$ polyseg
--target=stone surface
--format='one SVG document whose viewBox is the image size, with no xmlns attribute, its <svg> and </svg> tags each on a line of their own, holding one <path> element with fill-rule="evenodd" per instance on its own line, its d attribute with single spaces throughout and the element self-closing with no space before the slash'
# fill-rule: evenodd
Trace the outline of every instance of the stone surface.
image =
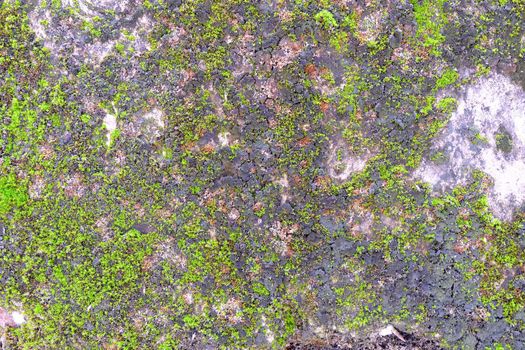
<svg viewBox="0 0 525 350">
<path fill-rule="evenodd" d="M 458 97 L 458 106 L 445 127 L 434 143 L 432 151 L 441 153 L 446 160 L 441 164 L 428 160 L 415 172 L 416 176 L 432 184 L 435 189 L 449 190 L 458 185 L 465 185 L 474 170 L 481 170 L 492 178 L 494 183 L 490 191 L 489 204 L 495 215 L 503 220 L 510 220 L 514 211 L 522 205 L 525 199 L 525 165 L 525 92 L 508 77 L 498 74 L 494 74 L 465 87 Z"/>
<path fill-rule="evenodd" d="M 523 348 L 525 319 L 524 274 L 525 259 L 524 164 L 525 6 L 521 0 L 397 1 L 101 0 L 0 0 L 0 287 L 0 347 L 42 349 L 449 349 Z"/>
</svg>

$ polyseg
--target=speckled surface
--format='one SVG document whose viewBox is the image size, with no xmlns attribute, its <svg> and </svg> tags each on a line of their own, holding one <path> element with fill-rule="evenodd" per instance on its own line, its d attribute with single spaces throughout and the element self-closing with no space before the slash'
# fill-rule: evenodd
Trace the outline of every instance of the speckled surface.
<svg viewBox="0 0 525 350">
<path fill-rule="evenodd" d="M 524 349 L 525 259 L 523 175 L 524 166 L 525 4 L 522 0 L 445 1 L 305 0 L 125 0 L 3 0 L 0 9 L 0 349 Z M 396 329 L 405 339 L 385 334 L 384 329 Z"/>
</svg>

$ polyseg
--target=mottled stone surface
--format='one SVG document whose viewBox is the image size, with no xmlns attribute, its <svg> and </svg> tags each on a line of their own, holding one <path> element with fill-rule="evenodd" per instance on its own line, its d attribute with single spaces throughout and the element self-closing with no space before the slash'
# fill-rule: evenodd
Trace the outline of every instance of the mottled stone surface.
<svg viewBox="0 0 525 350">
<path fill-rule="evenodd" d="M 0 0 L 0 348 L 9 349 L 525 349 L 525 217 L 524 213 L 525 77 L 525 2 L 521 0 L 444 1 L 416 0 L 257 1 L 243 0 Z"/>
</svg>

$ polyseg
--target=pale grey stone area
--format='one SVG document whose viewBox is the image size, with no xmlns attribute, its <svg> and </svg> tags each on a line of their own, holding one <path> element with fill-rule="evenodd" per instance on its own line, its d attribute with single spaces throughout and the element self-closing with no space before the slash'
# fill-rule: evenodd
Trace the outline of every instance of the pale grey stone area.
<svg viewBox="0 0 525 350">
<path fill-rule="evenodd" d="M 475 84 L 465 87 L 458 99 L 458 106 L 447 125 L 435 141 L 432 152 L 434 159 L 430 156 L 415 173 L 415 177 L 430 183 L 436 191 L 447 190 L 466 182 L 474 169 L 478 169 L 491 176 L 494 182 L 489 194 L 489 204 L 495 216 L 503 220 L 511 220 L 513 212 L 525 202 L 525 92 L 509 78 L 500 74 L 491 74 L 490 76 L 482 78 Z"/>
</svg>

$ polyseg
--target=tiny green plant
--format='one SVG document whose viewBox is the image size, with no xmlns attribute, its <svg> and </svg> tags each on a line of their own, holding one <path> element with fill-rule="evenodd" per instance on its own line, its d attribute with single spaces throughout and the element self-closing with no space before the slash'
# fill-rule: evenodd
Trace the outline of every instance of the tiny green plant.
<svg viewBox="0 0 525 350">
<path fill-rule="evenodd" d="M 318 22 L 322 27 L 326 29 L 330 29 L 334 28 L 338 26 L 338 24 L 336 20 L 331 12 L 327 10 L 322 10 L 316 14 L 315 17 L 316 22 Z"/>
</svg>

